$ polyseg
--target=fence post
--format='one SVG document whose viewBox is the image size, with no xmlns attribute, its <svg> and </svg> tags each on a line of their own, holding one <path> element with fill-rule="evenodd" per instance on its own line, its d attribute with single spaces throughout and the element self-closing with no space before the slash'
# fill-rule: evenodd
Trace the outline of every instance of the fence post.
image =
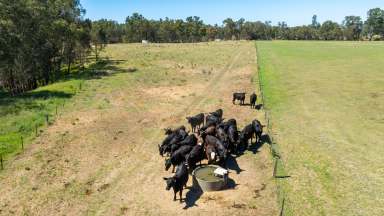
<svg viewBox="0 0 384 216">
<path fill-rule="evenodd" d="M 0 166 L 2 171 L 4 169 L 3 162 L 3 157 L 1 153 L 0 156 Z"/>
<path fill-rule="evenodd" d="M 56 104 L 56 108 L 55 113 L 57 117 L 58 111 L 58 106 Z"/>
<path fill-rule="evenodd" d="M 273 173 L 273 177 L 276 178 L 277 168 L 278 159 L 276 157 L 275 162 Z"/>
<path fill-rule="evenodd" d="M 35 135 L 37 138 L 38 132 L 38 127 L 36 123 L 35 128 Z"/>
<path fill-rule="evenodd" d="M 49 123 L 49 116 L 50 115 L 46 114 L 46 120 L 47 126 Z"/>
<path fill-rule="evenodd" d="M 285 201 L 285 197 L 284 196 L 281 209 L 280 214 L 280 216 L 283 216 L 284 214 Z"/>
<path fill-rule="evenodd" d="M 24 143 L 23 136 L 21 136 L 21 145 L 23 151 L 24 149 Z"/>
</svg>

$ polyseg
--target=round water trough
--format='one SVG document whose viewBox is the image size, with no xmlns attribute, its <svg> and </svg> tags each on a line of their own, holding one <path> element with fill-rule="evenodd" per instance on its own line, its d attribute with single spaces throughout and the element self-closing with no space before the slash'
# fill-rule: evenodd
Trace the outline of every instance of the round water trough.
<svg viewBox="0 0 384 216">
<path fill-rule="evenodd" d="M 201 166 L 195 169 L 192 174 L 193 176 L 193 186 L 196 188 L 200 189 L 205 192 L 212 191 L 217 191 L 221 190 L 227 185 L 228 179 L 228 173 L 223 176 L 218 176 L 214 174 L 215 170 L 222 167 L 214 165 L 207 165 L 205 166 Z"/>
</svg>

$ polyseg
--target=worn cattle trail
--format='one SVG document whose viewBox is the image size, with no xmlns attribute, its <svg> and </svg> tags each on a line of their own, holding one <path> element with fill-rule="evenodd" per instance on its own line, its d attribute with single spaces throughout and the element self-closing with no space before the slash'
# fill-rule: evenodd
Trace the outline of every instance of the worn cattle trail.
<svg viewBox="0 0 384 216">
<path fill-rule="evenodd" d="M 24 152 L 8 162 L 6 170 L 0 173 L 0 215 L 152 215 L 277 215 L 275 184 L 272 178 L 272 163 L 268 144 L 253 148 L 242 156 L 232 160 L 229 164 L 232 188 L 224 191 L 200 194 L 188 189 L 184 190 L 185 203 L 173 202 L 173 191 L 165 191 L 165 184 L 162 178 L 173 174 L 164 170 L 164 158 L 159 157 L 157 145 L 164 138 L 162 127 L 187 125 L 184 117 L 202 112 L 207 112 L 222 108 L 226 119 L 236 118 L 240 129 L 257 117 L 264 123 L 262 111 L 252 110 L 247 106 L 232 106 L 232 91 L 247 91 L 247 102 L 251 92 L 258 89 L 257 85 L 251 82 L 251 78 L 256 76 L 256 53 L 253 42 L 224 42 L 181 45 L 152 45 L 144 48 L 140 45 L 110 45 L 107 54 L 113 59 L 126 61 L 115 70 L 121 70 L 134 66 L 140 68 L 136 74 L 121 73 L 90 82 L 89 87 L 95 85 L 92 103 L 109 102 L 105 107 L 79 102 L 72 111 L 65 113 L 32 144 Z M 186 59 L 190 59 L 197 65 L 192 67 Z M 174 64 L 182 64 L 184 67 L 174 68 Z M 191 178 L 187 186 L 192 184 Z"/>
</svg>

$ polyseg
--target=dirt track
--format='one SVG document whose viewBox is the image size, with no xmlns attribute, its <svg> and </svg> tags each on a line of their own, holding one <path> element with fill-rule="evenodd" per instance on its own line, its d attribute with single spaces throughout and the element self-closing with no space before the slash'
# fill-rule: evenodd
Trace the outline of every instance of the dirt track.
<svg viewBox="0 0 384 216">
<path fill-rule="evenodd" d="M 256 55 L 253 43 L 243 42 L 225 45 L 232 46 L 234 51 L 223 67 L 212 70 L 208 78 L 202 78 L 202 75 L 192 76 L 181 85 L 148 86 L 144 84 L 132 85 L 123 85 L 108 92 L 97 93 L 97 97 L 103 98 L 109 101 L 109 107 L 101 110 L 91 106 L 64 114 L 50 127 L 23 153 L 7 163 L 7 169 L 0 174 L 0 215 L 16 214 L 43 215 L 175 215 L 183 214 L 190 215 L 277 215 L 275 185 L 271 177 L 272 169 L 269 147 L 265 145 L 233 160 L 230 164 L 230 178 L 234 180 L 233 188 L 219 192 L 199 194 L 193 191 L 185 190 L 186 202 L 173 202 L 173 193 L 165 190 L 165 184 L 162 178 L 172 174 L 164 171 L 164 159 L 159 156 L 157 146 L 163 138 L 162 128 L 186 124 L 184 116 L 223 108 L 225 118 L 236 118 L 241 128 L 255 118 L 263 119 L 262 111 L 256 111 L 249 108 L 232 105 L 231 97 L 232 91 L 241 90 L 252 92 L 258 88 L 250 81 L 256 70 L 255 60 Z M 67 133 L 62 140 L 63 131 Z M 193 182 L 189 180 L 188 187 Z M 185 74 L 184 69 L 179 72 Z M 130 75 L 121 75 L 123 78 Z"/>
</svg>

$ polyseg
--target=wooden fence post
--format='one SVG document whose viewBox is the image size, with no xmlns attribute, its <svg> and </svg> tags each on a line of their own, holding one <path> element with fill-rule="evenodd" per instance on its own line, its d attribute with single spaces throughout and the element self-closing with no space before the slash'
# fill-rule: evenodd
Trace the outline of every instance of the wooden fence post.
<svg viewBox="0 0 384 216">
<path fill-rule="evenodd" d="M 284 196 L 281 209 L 280 214 L 280 216 L 283 216 L 284 214 L 285 201 L 285 197 Z"/>
<path fill-rule="evenodd" d="M 3 157 L 1 153 L 0 156 L 0 166 L 2 171 L 4 169 L 3 162 Z"/>
<path fill-rule="evenodd" d="M 35 128 L 35 135 L 37 138 L 38 132 L 38 127 L 36 123 Z"/>
<path fill-rule="evenodd" d="M 56 108 L 55 113 L 57 117 L 58 111 L 58 106 L 56 104 Z"/>
<path fill-rule="evenodd" d="M 49 123 L 49 116 L 50 115 L 46 114 L 46 120 L 47 126 Z"/>
<path fill-rule="evenodd" d="M 24 149 L 24 143 L 23 136 L 21 136 L 21 145 L 23 151 Z"/>
<path fill-rule="evenodd" d="M 278 159 L 275 159 L 275 163 L 273 173 L 273 177 L 276 178 L 277 168 Z"/>
</svg>

